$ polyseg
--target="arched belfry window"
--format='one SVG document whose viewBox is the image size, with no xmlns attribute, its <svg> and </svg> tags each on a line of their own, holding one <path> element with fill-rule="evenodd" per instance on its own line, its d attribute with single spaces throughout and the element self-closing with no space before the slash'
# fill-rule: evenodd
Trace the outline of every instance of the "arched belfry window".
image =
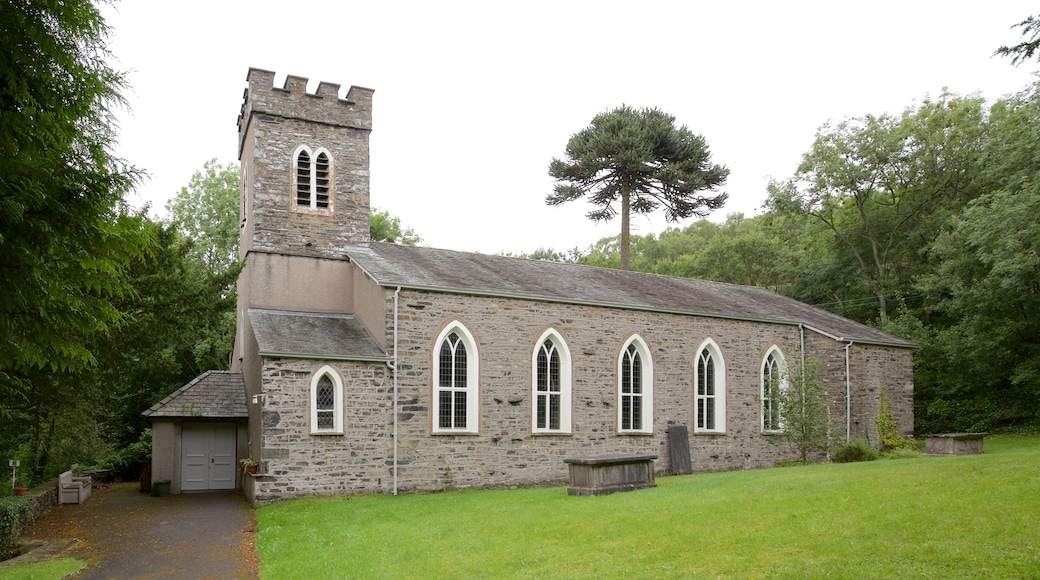
<svg viewBox="0 0 1040 580">
<path fill-rule="evenodd" d="M 455 320 L 443 330 L 434 343 L 433 428 L 433 433 L 478 433 L 479 397 L 479 361 L 476 344 L 468 329 L 459 322 Z"/>
<path fill-rule="evenodd" d="M 560 335 L 555 330 L 549 329 L 537 341 L 532 361 L 533 373 L 533 404 L 532 430 L 536 433 L 571 433 L 571 365 L 569 349 Z"/>
<path fill-rule="evenodd" d="M 313 150 L 302 144 L 295 150 L 293 164 L 293 179 L 295 195 L 294 207 L 298 210 L 329 210 L 331 205 L 333 189 L 332 184 L 332 174 L 333 170 L 330 153 L 324 147 Z"/>
<path fill-rule="evenodd" d="M 311 427 L 311 434 L 343 434 L 343 386 L 339 374 L 331 367 L 326 365 L 313 374 L 310 387 Z"/>
</svg>

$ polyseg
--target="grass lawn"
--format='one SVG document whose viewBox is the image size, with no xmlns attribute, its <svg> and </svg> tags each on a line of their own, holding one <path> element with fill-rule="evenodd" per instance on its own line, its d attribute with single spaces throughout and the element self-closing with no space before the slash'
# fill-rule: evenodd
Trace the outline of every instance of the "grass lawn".
<svg viewBox="0 0 1040 580">
<path fill-rule="evenodd" d="M 59 558 L 37 562 L 13 565 L 0 569 L 0 578 L 7 580 L 59 580 L 67 577 L 71 577 L 85 566 L 83 561 L 67 558 Z"/>
<path fill-rule="evenodd" d="M 511 490 L 461 491 L 424 495 L 335 497 L 288 501 L 259 508 L 257 544 L 262 578 L 497 577 L 662 577 L 1033 578 L 1040 577 L 1040 437 L 988 436 L 985 455 L 889 460 L 862 463 L 816 465 L 658 478 L 658 488 L 598 497 L 568 497 L 565 487 Z"/>
</svg>

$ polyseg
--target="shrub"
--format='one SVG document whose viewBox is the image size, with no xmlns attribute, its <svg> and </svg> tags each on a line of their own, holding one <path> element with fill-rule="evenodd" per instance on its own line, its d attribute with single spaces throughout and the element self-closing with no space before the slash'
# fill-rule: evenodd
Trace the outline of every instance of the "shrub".
<svg viewBox="0 0 1040 580">
<path fill-rule="evenodd" d="M 872 461 L 879 458 L 879 452 L 869 442 L 864 439 L 853 439 L 848 442 L 838 447 L 831 456 L 832 463 L 840 463 L 864 461 Z"/>
<path fill-rule="evenodd" d="M 887 459 L 910 459 L 923 457 L 923 452 L 912 448 L 901 448 L 889 450 L 883 453 L 882 456 Z"/>
<path fill-rule="evenodd" d="M 0 554 L 7 553 L 17 536 L 32 518 L 32 512 L 33 502 L 31 498 L 24 496 L 0 497 Z"/>
<path fill-rule="evenodd" d="M 145 429 L 140 435 L 139 440 L 115 452 L 101 462 L 101 466 L 112 470 L 118 478 L 126 480 L 136 480 L 145 467 L 149 466 L 151 461 L 151 429 Z"/>
<path fill-rule="evenodd" d="M 885 391 L 881 390 L 879 393 L 879 412 L 876 422 L 880 444 L 883 450 L 909 449 L 913 449 L 914 442 L 899 435 L 897 431 L 897 425 L 892 411 L 891 402 L 886 396 Z"/>
</svg>

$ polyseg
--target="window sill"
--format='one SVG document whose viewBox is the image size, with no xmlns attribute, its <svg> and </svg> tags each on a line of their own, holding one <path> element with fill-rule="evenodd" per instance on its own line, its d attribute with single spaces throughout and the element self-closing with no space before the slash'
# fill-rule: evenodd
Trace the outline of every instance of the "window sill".
<svg viewBox="0 0 1040 580">
<path fill-rule="evenodd" d="M 535 437 L 572 437 L 574 433 L 567 431 L 532 431 L 530 434 Z"/>
<path fill-rule="evenodd" d="M 632 437 L 654 437 L 654 431 L 619 431 L 615 433 L 617 436 Z"/>
<path fill-rule="evenodd" d="M 692 434 L 695 436 L 726 436 L 728 432 L 724 431 L 694 431 Z"/>
<path fill-rule="evenodd" d="M 345 434 L 344 432 L 322 431 L 312 432 L 309 434 L 312 436 L 324 437 L 329 436 L 344 436 Z"/>
</svg>

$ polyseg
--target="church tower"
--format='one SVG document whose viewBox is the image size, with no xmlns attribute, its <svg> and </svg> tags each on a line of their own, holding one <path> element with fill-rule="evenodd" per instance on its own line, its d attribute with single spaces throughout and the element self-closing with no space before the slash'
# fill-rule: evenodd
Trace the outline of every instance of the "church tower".
<svg viewBox="0 0 1040 580">
<path fill-rule="evenodd" d="M 300 337 L 306 337 L 306 321 L 319 317 L 344 319 L 355 315 L 354 271 L 345 250 L 370 242 L 369 141 L 372 128 L 372 89 L 351 87 L 341 99 L 338 84 L 320 82 L 315 93 L 307 93 L 307 79 L 288 75 L 282 87 L 274 86 L 275 72 L 250 68 L 238 123 L 239 158 L 241 163 L 240 258 L 245 262 L 238 280 L 237 329 L 230 370 L 242 372 L 249 415 L 250 456 L 258 458 L 264 396 L 262 378 L 264 350 L 258 341 L 257 328 L 264 327 L 277 333 L 280 338 L 273 350 L 298 347 Z"/>
<path fill-rule="evenodd" d="M 240 253 L 243 258 L 252 252 L 340 259 L 345 247 L 368 243 L 369 239 L 369 139 L 372 128 L 372 89 L 351 87 L 344 98 L 338 98 L 339 84 L 321 82 L 313 94 L 306 92 L 307 79 L 288 75 L 282 87 L 274 87 L 274 72 L 251 68 L 247 75 L 247 86 L 238 122 L 238 135 L 242 190 Z"/>
</svg>

